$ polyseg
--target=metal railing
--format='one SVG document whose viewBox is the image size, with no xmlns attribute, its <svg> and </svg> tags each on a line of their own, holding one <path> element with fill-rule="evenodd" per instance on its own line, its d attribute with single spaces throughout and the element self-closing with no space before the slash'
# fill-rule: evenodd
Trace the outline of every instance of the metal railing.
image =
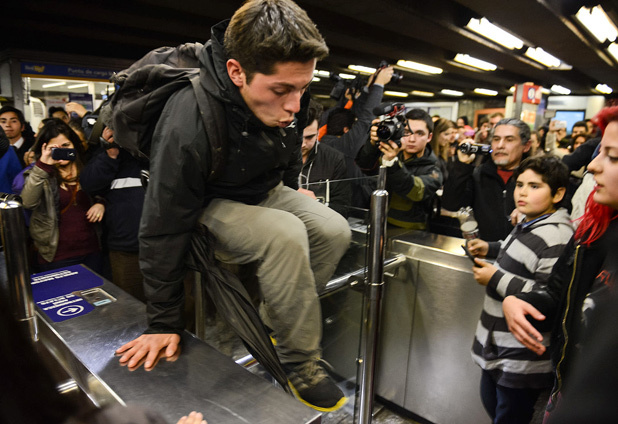
<svg viewBox="0 0 618 424">
<path fill-rule="evenodd" d="M 37 324 L 31 286 L 30 273 L 28 260 L 26 228 L 22 206 L 17 196 L 0 193 L 0 230 L 8 280 L 2 289 L 8 298 L 16 318 L 34 341 L 38 340 Z"/>
</svg>

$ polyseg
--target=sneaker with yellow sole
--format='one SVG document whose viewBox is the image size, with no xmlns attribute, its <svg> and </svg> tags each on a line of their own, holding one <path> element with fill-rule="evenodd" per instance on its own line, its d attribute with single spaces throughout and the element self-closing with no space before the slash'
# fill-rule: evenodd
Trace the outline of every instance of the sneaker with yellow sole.
<svg viewBox="0 0 618 424">
<path fill-rule="evenodd" d="M 343 393 L 318 362 L 317 360 L 313 359 L 299 363 L 291 363 L 283 364 L 284 371 L 286 372 L 292 390 L 297 398 L 303 403 L 319 411 L 325 412 L 329 412 L 337 410 L 345 404 L 347 400 Z"/>
</svg>

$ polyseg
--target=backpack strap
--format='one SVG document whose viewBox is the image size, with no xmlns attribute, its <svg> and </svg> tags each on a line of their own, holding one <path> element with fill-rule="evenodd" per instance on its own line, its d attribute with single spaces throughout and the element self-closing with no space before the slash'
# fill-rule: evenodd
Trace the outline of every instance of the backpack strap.
<svg viewBox="0 0 618 424">
<path fill-rule="evenodd" d="M 227 155 L 227 143 L 228 135 L 227 122 L 224 108 L 220 101 L 213 97 L 209 91 L 200 84 L 200 80 L 207 84 L 215 85 L 212 76 L 200 69 L 200 74 L 194 76 L 190 79 L 193 87 L 197 103 L 205 130 L 207 135 L 211 153 L 211 162 L 210 173 L 207 181 L 210 182 L 220 176 L 225 166 L 225 162 Z"/>
</svg>

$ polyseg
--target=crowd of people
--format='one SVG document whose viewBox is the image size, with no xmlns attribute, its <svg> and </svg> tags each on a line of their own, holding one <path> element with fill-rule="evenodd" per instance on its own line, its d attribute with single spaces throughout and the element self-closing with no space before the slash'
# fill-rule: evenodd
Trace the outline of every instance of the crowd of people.
<svg viewBox="0 0 618 424">
<path fill-rule="evenodd" d="M 351 208 L 368 209 L 375 174 L 380 166 L 386 167 L 386 188 L 390 194 L 388 226 L 461 236 L 456 211 L 470 206 L 478 223 L 478 238 L 467 243 L 473 256 L 495 258 L 494 265 L 477 258 L 473 276 L 488 289 L 474 340 L 472 358 L 482 368 L 481 399 L 494 423 L 530 422 L 537 398 L 553 384 L 548 413 L 577 398 L 579 369 L 591 365 L 581 358 L 596 351 L 587 343 L 589 330 L 597 326 L 616 279 L 615 231 L 618 202 L 618 108 L 604 108 L 595 119 L 574 124 L 570 135 L 559 120 L 532 131 L 526 122 L 497 113 L 481 118 L 474 129 L 465 115 L 453 121 L 414 108 L 401 117 L 402 131 L 398 137 L 381 138 L 377 129 L 381 121 L 374 113 L 393 74 L 393 67 L 381 67 L 358 92 L 347 92 L 339 105 L 325 111 L 307 91 L 317 62 L 328 54 L 326 43 L 306 13 L 290 0 L 250 0 L 228 20 L 214 26 L 207 47 L 199 52 L 201 67 L 216 81 L 215 88 L 200 87 L 224 106 L 228 132 L 224 170 L 214 181 L 209 180 L 211 144 L 218 145 L 201 123 L 201 114 L 191 86 L 176 91 L 165 105 L 153 134 L 148 189 L 140 182 L 141 163 L 118 144 L 109 113 L 99 113 L 100 133 L 86 135 L 82 124 L 86 109 L 73 103 L 51 110 L 35 135 L 20 110 L 10 106 L 0 108 L 0 190 L 22 195 L 32 244 L 31 267 L 37 272 L 83 263 L 147 304 L 148 327 L 142 336 L 119 347 L 120 364 L 152 370 L 160 357 L 176 355 L 184 322 L 186 258 L 196 226 L 206 226 L 216 239 L 217 260 L 237 264 L 256 263 L 264 316 L 277 342 L 276 351 L 296 396 L 321 412 L 338 409 L 346 398 L 321 365 L 321 313 L 318 297 L 349 245 L 350 231 L 346 218 Z"/>
</svg>

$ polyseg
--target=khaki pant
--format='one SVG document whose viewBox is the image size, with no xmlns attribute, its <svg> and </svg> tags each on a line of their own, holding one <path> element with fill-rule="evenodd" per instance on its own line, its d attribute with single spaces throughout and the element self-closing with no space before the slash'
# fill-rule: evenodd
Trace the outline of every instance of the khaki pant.
<svg viewBox="0 0 618 424">
<path fill-rule="evenodd" d="M 258 277 L 268 319 L 277 339 L 277 350 L 282 363 L 300 362 L 320 355 L 321 325 L 321 312 L 317 294 L 326 284 L 349 245 L 351 235 L 347 221 L 341 215 L 307 196 L 280 184 L 270 192 L 268 198 L 257 205 L 249 205 L 225 199 L 215 199 L 208 205 L 200 219 L 217 238 L 217 259 L 229 263 L 246 263 L 258 261 Z"/>
</svg>

